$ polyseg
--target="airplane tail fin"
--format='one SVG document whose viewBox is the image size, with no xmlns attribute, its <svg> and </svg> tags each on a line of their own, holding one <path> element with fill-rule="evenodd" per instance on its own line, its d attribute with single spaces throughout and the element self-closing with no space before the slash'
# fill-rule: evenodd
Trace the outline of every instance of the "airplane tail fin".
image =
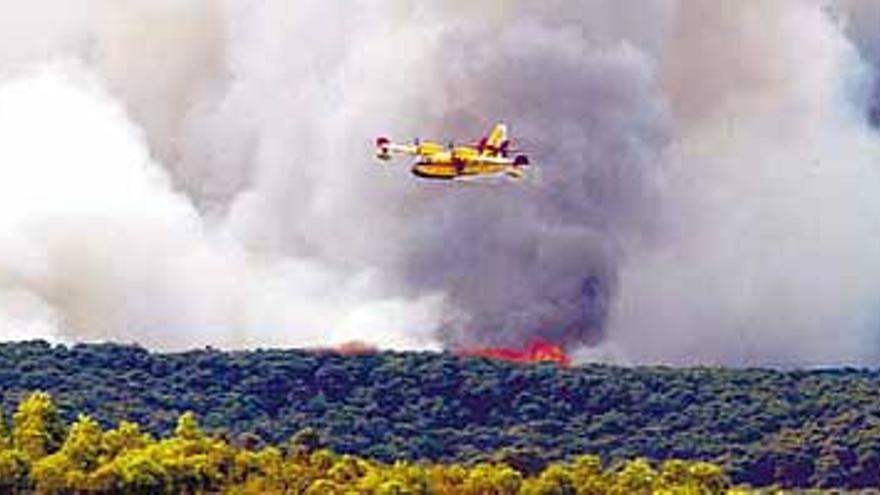
<svg viewBox="0 0 880 495">
<path fill-rule="evenodd" d="M 507 132 L 507 128 L 505 124 L 498 122 L 492 129 L 488 137 L 481 142 L 481 149 L 482 153 L 491 156 L 506 156 L 509 143 Z"/>
</svg>

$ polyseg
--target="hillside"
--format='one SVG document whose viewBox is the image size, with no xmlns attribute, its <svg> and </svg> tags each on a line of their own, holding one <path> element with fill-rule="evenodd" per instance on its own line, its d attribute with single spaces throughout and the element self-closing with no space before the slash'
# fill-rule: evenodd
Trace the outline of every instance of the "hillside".
<svg viewBox="0 0 880 495">
<path fill-rule="evenodd" d="M 880 372 L 850 369 L 813 371 L 641 368 L 624 368 L 600 365 L 561 368 L 554 365 L 522 365 L 433 353 L 385 353 L 349 356 L 291 350 L 263 350 L 227 353 L 209 349 L 175 354 L 150 353 L 139 347 L 112 345 L 52 346 L 43 342 L 0 344 L 0 388 L 7 417 L 27 391 L 42 390 L 52 393 L 66 422 L 84 411 L 107 427 L 128 418 L 158 436 L 171 433 L 181 413 L 192 410 L 208 431 L 221 432 L 234 439 L 247 432 L 278 445 L 306 426 L 319 430 L 331 450 L 386 461 L 397 459 L 471 462 L 497 455 L 527 472 L 541 469 L 548 460 L 569 459 L 580 454 L 600 454 L 604 460 L 643 457 L 658 460 L 673 458 L 712 461 L 724 465 L 734 482 L 760 486 L 777 483 L 787 486 L 880 486 Z"/>
</svg>

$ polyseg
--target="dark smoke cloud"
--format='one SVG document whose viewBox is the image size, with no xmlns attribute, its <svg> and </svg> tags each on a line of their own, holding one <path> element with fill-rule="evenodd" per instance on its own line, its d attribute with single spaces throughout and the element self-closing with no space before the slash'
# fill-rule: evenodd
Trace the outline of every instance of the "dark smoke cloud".
<svg viewBox="0 0 880 495">
<path fill-rule="evenodd" d="M 652 62 L 628 43 L 592 45 L 574 29 L 550 29 L 533 22 L 518 22 L 493 31 L 494 37 L 480 28 L 464 27 L 453 30 L 443 42 L 440 63 L 449 70 L 444 76 L 444 92 L 434 96 L 453 104 L 444 114 L 439 127 L 463 136 L 477 136 L 495 117 L 511 123 L 516 136 L 530 136 L 521 144 L 540 160 L 540 183 L 527 183 L 522 186 L 449 188 L 427 199 L 408 223 L 416 228 L 411 250 L 402 256 L 402 270 L 411 288 L 443 290 L 452 306 L 462 311 L 461 317 L 445 322 L 453 341 L 521 343 L 537 335 L 572 344 L 601 337 L 605 294 L 594 300 L 585 300 L 583 287 L 594 278 L 603 292 L 613 292 L 622 243 L 650 229 L 656 199 L 650 186 L 663 142 L 663 104 L 656 90 Z M 589 319 L 588 312 L 601 312 Z M 419 216 L 432 221 L 419 222 Z"/>
<path fill-rule="evenodd" d="M 89 0 L 21 3 L 0 0 L 0 73 L 6 83 L 0 93 L 0 139 L 29 146 L 1 144 L 0 180 L 10 191 L 6 211 L 28 211 L 23 215 L 0 215 L 0 300 L 6 301 L 0 324 L 9 337 L 52 335 L 65 339 L 132 339 L 157 347 L 322 344 L 355 338 L 398 347 L 499 343 L 517 345 L 537 336 L 584 348 L 584 357 L 628 361 L 759 363 L 873 361 L 880 260 L 875 136 L 865 125 L 875 40 L 861 21 L 874 3 L 782 0 L 770 3 L 700 1 L 472 2 L 359 1 L 340 7 L 326 2 Z M 405 165 L 385 168 L 372 163 L 370 144 L 376 134 L 464 141 L 476 138 L 502 119 L 538 165 L 526 183 L 426 184 L 409 177 Z M 59 197 L 46 209 L 34 197 Z M 59 152 L 45 157 L 40 142 Z"/>
</svg>

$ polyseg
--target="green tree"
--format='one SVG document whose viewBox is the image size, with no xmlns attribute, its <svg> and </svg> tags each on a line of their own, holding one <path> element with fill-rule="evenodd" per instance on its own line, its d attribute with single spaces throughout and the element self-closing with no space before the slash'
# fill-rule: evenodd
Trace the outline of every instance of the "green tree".
<svg viewBox="0 0 880 495">
<path fill-rule="evenodd" d="M 730 481 L 720 466 L 705 462 L 698 462 L 692 464 L 689 469 L 689 473 L 691 478 L 700 489 L 705 493 L 721 493 L 730 486 Z"/>
<path fill-rule="evenodd" d="M 66 439 L 59 450 L 35 462 L 32 475 L 38 491 L 50 493 L 61 492 L 66 490 L 87 491 L 94 489 L 90 482 L 90 474 L 98 467 L 102 436 L 103 432 L 98 424 L 91 418 L 81 414 L 77 421 L 70 429 Z"/>
<path fill-rule="evenodd" d="M 626 463 L 621 471 L 617 474 L 613 492 L 616 493 L 629 495 L 648 494 L 652 493 L 657 474 L 645 459 L 636 459 Z"/>
<path fill-rule="evenodd" d="M 33 461 L 38 460 L 57 450 L 63 440 L 64 428 L 50 395 L 44 392 L 34 392 L 21 402 L 13 418 L 14 429 L 12 433 L 13 445 L 28 456 Z"/>
<path fill-rule="evenodd" d="M 6 449 L 8 450 L 0 450 L 0 493 L 14 493 L 20 490 L 24 490 L 29 484 L 29 475 L 30 468 L 27 456 L 19 450 Z"/>
<path fill-rule="evenodd" d="M 138 424 L 126 421 L 121 421 L 117 428 L 106 431 L 103 435 L 101 441 L 103 451 L 108 458 L 113 459 L 119 455 L 129 451 L 141 449 L 154 443 L 153 439 L 147 434 L 142 433 Z"/>
<path fill-rule="evenodd" d="M 537 478 L 530 480 L 523 492 L 528 495 L 576 495 L 576 490 L 573 478 L 569 471 L 565 466 L 558 464 L 550 464 Z"/>
<path fill-rule="evenodd" d="M 3 409 L 1 404 L 0 407 L 0 451 L 8 449 L 12 446 L 12 442 L 6 421 L 6 417 Z"/>
<path fill-rule="evenodd" d="M 204 438 L 204 434 L 201 430 L 198 424 L 195 413 L 188 411 L 179 417 L 175 431 L 175 436 L 181 439 L 195 441 Z"/>
<path fill-rule="evenodd" d="M 320 433 L 315 429 L 310 427 L 301 429 L 292 436 L 289 442 L 291 455 L 296 456 L 302 455 L 309 456 L 314 452 L 324 447 L 324 443 Z"/>
<path fill-rule="evenodd" d="M 508 466 L 484 463 L 480 463 L 469 470 L 468 474 L 462 485 L 462 492 L 467 494 L 480 495 L 512 495 L 518 493 L 522 482 L 522 475 Z"/>
<path fill-rule="evenodd" d="M 102 445 L 103 431 L 96 421 L 87 415 L 80 415 L 78 419 L 72 426 L 60 450 L 60 454 L 65 455 L 76 469 L 86 472 L 90 472 L 97 468 Z"/>
<path fill-rule="evenodd" d="M 345 489 L 339 485 L 327 479 L 320 479 L 313 482 L 305 492 L 305 495 L 333 495 L 345 493 Z"/>
<path fill-rule="evenodd" d="M 70 462 L 68 458 L 60 453 L 56 453 L 44 457 L 34 463 L 31 474 L 31 478 L 36 487 L 37 493 L 55 494 L 70 491 L 71 487 L 69 481 L 77 482 L 81 481 L 80 472 L 78 472 Z"/>
<path fill-rule="evenodd" d="M 601 459 L 597 456 L 593 455 L 582 455 L 577 457 L 572 461 L 570 470 L 572 481 L 577 489 L 578 495 L 595 495 L 608 493 L 610 483 L 608 474 L 603 471 Z"/>
<path fill-rule="evenodd" d="M 171 475 L 159 456 L 154 455 L 157 451 L 152 449 L 130 451 L 118 459 L 111 465 L 107 467 L 107 473 L 102 473 L 106 478 L 118 480 L 121 493 L 142 493 L 146 494 L 161 493 L 171 493 L 173 484 Z"/>
</svg>

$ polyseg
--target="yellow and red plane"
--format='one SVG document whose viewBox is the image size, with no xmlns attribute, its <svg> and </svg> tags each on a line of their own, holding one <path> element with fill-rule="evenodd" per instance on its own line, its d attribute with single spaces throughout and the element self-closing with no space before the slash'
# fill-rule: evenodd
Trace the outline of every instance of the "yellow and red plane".
<svg viewBox="0 0 880 495">
<path fill-rule="evenodd" d="M 510 155 L 506 124 L 498 123 L 493 128 L 488 136 L 481 139 L 475 146 L 444 146 L 436 142 L 415 140 L 411 143 L 403 144 L 394 143 L 389 138 L 379 137 L 376 141 L 377 157 L 384 161 L 392 160 L 394 154 L 415 155 L 416 161 L 412 168 L 412 173 L 419 177 L 430 179 L 442 179 L 447 180 L 477 176 L 504 174 L 512 178 L 519 179 L 524 175 L 523 170 L 529 163 L 528 157 L 523 154 Z"/>
</svg>

